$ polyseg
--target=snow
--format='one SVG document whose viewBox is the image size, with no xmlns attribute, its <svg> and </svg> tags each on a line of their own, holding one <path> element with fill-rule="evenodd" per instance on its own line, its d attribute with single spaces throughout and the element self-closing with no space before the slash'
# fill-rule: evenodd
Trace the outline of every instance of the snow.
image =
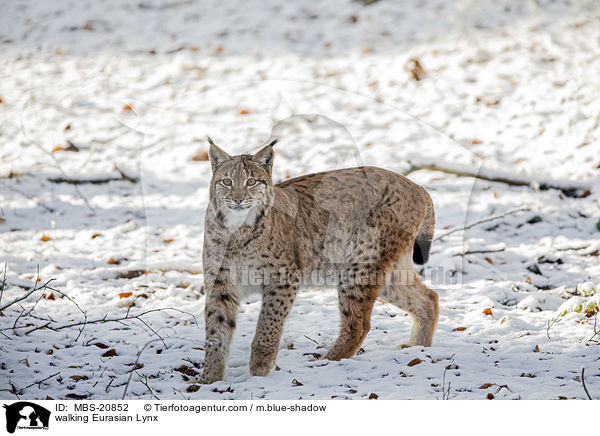
<svg viewBox="0 0 600 436">
<path fill-rule="evenodd" d="M 586 384 L 593 397 L 600 398 L 600 351 L 593 318 L 575 308 L 597 301 L 600 277 L 598 220 L 600 216 L 600 48 L 599 7 L 592 2 L 544 1 L 380 1 L 366 7 L 357 1 L 337 0 L 312 4 L 299 1 L 87 1 L 2 2 L 0 108 L 0 269 L 8 268 L 0 307 L 25 293 L 38 276 L 59 292 L 39 292 L 4 310 L 0 325 L 0 398 L 66 398 L 70 393 L 97 399 L 120 399 L 133 369 L 126 398 L 195 399 L 365 399 L 374 392 L 382 399 L 483 399 L 490 392 L 498 399 L 532 399 L 585 398 L 579 374 L 586 367 Z M 276 370 L 266 377 L 251 377 L 248 372 L 249 351 L 261 302 L 255 295 L 242 304 L 225 380 L 189 393 L 182 365 L 201 367 L 204 357 L 202 250 L 204 213 L 208 198 L 209 162 L 190 159 L 207 148 L 207 133 L 230 154 L 256 150 L 270 138 L 278 138 L 273 177 L 278 181 L 310 172 L 366 164 L 405 173 L 413 162 L 423 161 L 516 176 L 526 180 L 559 180 L 592 190 L 587 198 L 569 198 L 554 190 L 541 191 L 429 171 L 413 171 L 409 177 L 427 188 L 436 204 L 436 236 L 479 220 L 523 208 L 529 208 L 436 240 L 423 275 L 440 296 L 441 315 L 432 348 L 394 349 L 409 338 L 411 319 L 397 307 L 377 301 L 373 313 L 371 330 L 357 356 L 336 363 L 315 359 L 335 340 L 338 324 L 336 293 L 332 288 L 302 290 L 285 325 Z M 54 327 L 84 320 L 90 321 L 149 312 L 138 319 L 24 333 L 49 321 Z M 122 178 L 119 170 L 140 182 L 122 180 L 101 184 L 54 183 L 51 178 L 93 179 Z M 404 67 L 411 57 L 420 60 L 427 76 L 414 82 Z M 68 147 L 68 140 L 80 151 L 52 150 Z M 102 357 L 113 348 L 117 356 Z"/>
</svg>

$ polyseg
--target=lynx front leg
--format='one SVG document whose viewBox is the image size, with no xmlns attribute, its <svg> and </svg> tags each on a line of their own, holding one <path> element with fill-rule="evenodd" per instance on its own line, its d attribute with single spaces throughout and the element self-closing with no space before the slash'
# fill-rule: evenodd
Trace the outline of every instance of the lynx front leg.
<svg viewBox="0 0 600 436">
<path fill-rule="evenodd" d="M 275 363 L 283 328 L 284 322 L 290 310 L 298 288 L 296 283 L 282 285 L 266 286 L 263 295 L 261 310 L 254 339 L 253 338 L 251 356 L 249 365 L 251 375 L 266 376 Z"/>
<path fill-rule="evenodd" d="M 235 328 L 239 302 L 231 287 L 226 285 L 226 281 L 216 278 L 211 290 L 207 292 L 205 314 L 206 333 L 205 354 L 205 359 L 203 371 L 199 381 L 201 383 L 209 384 L 223 379 L 226 365 L 226 361 L 233 332 Z"/>
</svg>

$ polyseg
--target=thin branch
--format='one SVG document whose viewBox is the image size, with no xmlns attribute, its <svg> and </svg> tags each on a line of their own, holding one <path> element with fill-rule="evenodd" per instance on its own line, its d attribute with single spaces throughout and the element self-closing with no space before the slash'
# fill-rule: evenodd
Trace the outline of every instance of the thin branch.
<svg viewBox="0 0 600 436">
<path fill-rule="evenodd" d="M 3 278 L 2 282 L 0 286 L 0 303 L 1 303 L 4 291 L 6 287 L 7 268 L 7 262 L 5 262 L 5 264 Z"/>
<path fill-rule="evenodd" d="M 524 208 L 514 209 L 502 214 L 489 217 L 476 221 L 463 227 L 457 228 L 449 231 L 435 238 L 434 240 L 440 240 L 452 234 L 457 232 L 466 230 L 481 224 L 500 219 L 513 214 L 520 212 L 530 211 L 531 209 L 527 207 Z"/>
<path fill-rule="evenodd" d="M 582 381 L 583 388 L 589 400 L 592 400 L 592 398 L 588 391 L 588 390 L 585 383 L 584 374 L 585 368 L 582 368 L 581 377 L 581 383 Z"/>
<path fill-rule="evenodd" d="M 155 394 L 153 389 L 149 386 L 148 381 L 148 376 L 144 375 L 143 374 L 144 379 L 142 381 L 142 374 L 137 373 L 137 370 L 136 373 L 139 377 L 140 378 L 139 381 L 144 385 L 145 385 L 150 392 L 153 397 L 157 400 L 160 400 L 160 398 Z"/>
<path fill-rule="evenodd" d="M 60 372 L 58 372 L 56 373 L 51 375 L 43 379 L 32 383 L 24 388 L 25 389 L 26 389 L 34 385 L 38 384 L 41 389 L 41 383 L 60 374 Z"/>
<path fill-rule="evenodd" d="M 81 322 L 75 322 L 55 327 L 49 325 L 50 323 L 35 327 L 24 333 L 28 335 L 33 332 L 44 328 L 48 328 L 54 331 L 57 331 L 83 325 L 113 322 L 118 322 L 135 319 L 141 320 L 141 317 L 150 313 L 162 311 L 172 310 L 192 317 L 197 327 L 199 328 L 198 322 L 193 314 L 174 308 L 160 308 L 148 310 L 135 315 L 129 315 L 120 317 L 110 318 L 104 317 L 99 319 L 91 320 L 85 320 Z M 2 329 L 1 331 L 7 329 Z"/>
<path fill-rule="evenodd" d="M 46 288 L 48 284 L 55 280 L 56 279 L 52 278 L 39 288 L 37 286 L 37 280 L 34 285 L 33 289 L 32 289 L 24 295 L 20 297 L 18 297 L 9 303 L 6 304 L 2 306 L 0 306 L 0 311 L 2 311 L 11 306 L 17 303 L 26 299 L 35 292 L 42 289 Z M 38 277 L 39 279 L 39 274 Z"/>
<path fill-rule="evenodd" d="M 142 353 L 146 349 L 148 345 L 159 340 L 162 340 L 162 338 L 156 338 L 146 342 L 142 348 L 141 348 L 137 354 L 136 360 L 135 361 L 132 368 L 136 368 Z M 127 382 L 125 386 L 121 400 L 124 400 L 134 371 L 131 371 L 128 378 Z"/>
<path fill-rule="evenodd" d="M 37 204 L 45 209 L 49 212 L 51 213 L 55 213 L 57 209 L 51 208 L 53 207 L 48 206 L 37 198 L 30 195 L 18 189 L 11 186 L 9 186 L 9 189 L 17 193 L 22 195 L 31 200 L 36 202 Z"/>
</svg>

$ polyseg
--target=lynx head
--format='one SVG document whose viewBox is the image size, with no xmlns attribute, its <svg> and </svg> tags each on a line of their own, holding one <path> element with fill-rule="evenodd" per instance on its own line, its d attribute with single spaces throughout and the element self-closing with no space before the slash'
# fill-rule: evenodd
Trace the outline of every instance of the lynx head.
<svg viewBox="0 0 600 436">
<path fill-rule="evenodd" d="M 235 156 L 231 156 L 216 145 L 208 138 L 210 144 L 209 155 L 213 173 L 210 185 L 210 201 L 218 220 L 229 227 L 252 226 L 263 216 L 267 214 L 273 202 L 273 187 L 271 175 L 274 154 L 273 147 L 277 141 L 276 139 L 253 155 L 244 154 Z"/>
</svg>

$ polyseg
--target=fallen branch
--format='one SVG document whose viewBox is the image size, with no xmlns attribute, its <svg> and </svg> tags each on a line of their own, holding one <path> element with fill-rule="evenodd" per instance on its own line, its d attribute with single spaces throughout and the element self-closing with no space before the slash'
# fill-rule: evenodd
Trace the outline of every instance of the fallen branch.
<svg viewBox="0 0 600 436">
<path fill-rule="evenodd" d="M 128 174 L 117 166 L 115 168 L 119 175 L 100 176 L 79 178 L 75 178 L 66 176 L 58 177 L 48 178 L 49 181 L 53 183 L 65 183 L 73 185 L 94 184 L 104 184 L 109 183 L 115 181 L 126 181 L 132 183 L 137 183 L 139 180 L 139 178 L 132 175 Z"/>
<path fill-rule="evenodd" d="M 505 251 L 505 247 L 500 249 L 490 250 L 479 250 L 467 251 L 453 255 L 454 256 L 460 256 L 462 257 L 468 255 L 479 254 L 496 253 Z"/>
<path fill-rule="evenodd" d="M 573 198 L 583 198 L 587 197 L 591 194 L 591 190 L 588 186 L 582 185 L 569 181 L 562 181 L 547 179 L 536 179 L 521 175 L 511 174 L 493 170 L 485 169 L 481 169 L 476 172 L 466 166 L 453 164 L 443 165 L 439 165 L 435 163 L 430 163 L 414 164 L 409 162 L 411 168 L 403 175 L 407 175 L 415 171 L 422 170 L 438 171 L 462 177 L 471 177 L 487 181 L 503 183 L 512 186 L 525 186 L 544 191 L 554 189 L 561 191 L 565 196 Z"/>
</svg>

